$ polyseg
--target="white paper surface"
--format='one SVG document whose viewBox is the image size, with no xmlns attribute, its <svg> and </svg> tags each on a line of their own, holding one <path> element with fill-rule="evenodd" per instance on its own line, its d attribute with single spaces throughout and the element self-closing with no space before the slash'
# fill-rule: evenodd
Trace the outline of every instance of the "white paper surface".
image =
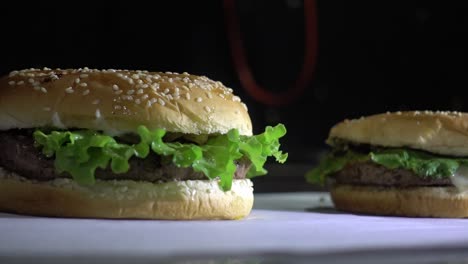
<svg viewBox="0 0 468 264">
<path fill-rule="evenodd" d="M 53 255 L 60 256 L 101 255 L 124 256 L 132 255 L 147 256 L 164 256 L 200 254 L 231 254 L 292 253 L 337 252 L 362 249 L 397 248 L 405 247 L 412 248 L 435 246 L 468 246 L 468 219 L 439 219 L 365 216 L 340 213 L 330 208 L 329 198 L 326 194 L 308 193 L 296 193 L 292 194 L 256 194 L 255 208 L 247 219 L 236 221 L 164 221 L 71 219 L 32 217 L 4 214 L 0 214 L 0 256 L 42 256 Z"/>
</svg>

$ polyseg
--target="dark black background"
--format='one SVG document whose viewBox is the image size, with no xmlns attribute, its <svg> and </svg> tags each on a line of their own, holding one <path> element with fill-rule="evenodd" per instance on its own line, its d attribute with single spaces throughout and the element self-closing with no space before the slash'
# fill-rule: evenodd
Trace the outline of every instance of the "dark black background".
<svg viewBox="0 0 468 264">
<path fill-rule="evenodd" d="M 0 73 L 5 74 L 12 70 L 32 67 L 75 68 L 87 66 L 91 68 L 121 68 L 184 72 L 205 75 L 233 88 L 248 105 L 256 132 L 260 132 L 265 125 L 283 122 L 290 131 L 283 141 L 284 149 L 290 153 L 289 163 L 284 166 L 269 165 L 271 175 L 256 180 L 256 191 L 294 191 L 312 189 L 303 182 L 303 173 L 316 162 L 318 153 L 327 148 L 323 142 L 331 126 L 342 119 L 386 111 L 418 109 L 445 110 L 467 110 L 467 52 L 468 10 L 459 2 L 361 1 L 319 1 L 317 5 L 318 35 L 318 55 L 313 80 L 302 95 L 291 104 L 279 107 L 267 106 L 254 100 L 241 85 L 231 59 L 222 1 L 3 1 L 0 16 L 1 37 L 0 60 Z M 273 91 L 285 90 L 295 80 L 301 68 L 305 48 L 304 43 L 304 19 L 303 2 L 298 0 L 280 1 L 241 0 L 236 2 L 238 17 L 248 59 L 258 83 Z"/>
</svg>

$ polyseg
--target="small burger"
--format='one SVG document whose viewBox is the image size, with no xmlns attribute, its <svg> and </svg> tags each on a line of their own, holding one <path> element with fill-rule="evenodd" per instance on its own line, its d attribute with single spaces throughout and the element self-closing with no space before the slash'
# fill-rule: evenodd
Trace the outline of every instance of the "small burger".
<svg viewBox="0 0 468 264">
<path fill-rule="evenodd" d="M 456 112 L 413 111 L 380 114 L 353 120 L 346 120 L 332 127 L 326 142 L 334 149 L 323 158 L 319 165 L 306 175 L 307 180 L 312 183 L 327 184 L 336 208 L 344 211 L 367 214 L 424 217 L 468 217 L 468 165 L 468 114 Z"/>
<path fill-rule="evenodd" d="M 288 156 L 279 150 L 279 139 L 287 133 L 284 126 L 267 127 L 264 133 L 253 135 L 251 121 L 245 105 L 230 89 L 205 77 L 187 74 L 150 72 L 146 71 L 78 69 L 54 69 L 45 68 L 14 71 L 0 80 L 0 211 L 25 214 L 65 217 L 163 219 L 238 219 L 250 214 L 253 202 L 253 191 L 251 177 L 267 174 L 263 166 L 270 155 L 282 164 Z"/>
</svg>

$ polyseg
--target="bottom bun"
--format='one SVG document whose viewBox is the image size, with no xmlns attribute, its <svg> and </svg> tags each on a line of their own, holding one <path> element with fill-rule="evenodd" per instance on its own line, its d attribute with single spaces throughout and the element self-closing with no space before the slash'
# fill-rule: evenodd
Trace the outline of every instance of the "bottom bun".
<svg viewBox="0 0 468 264">
<path fill-rule="evenodd" d="M 390 188 L 371 186 L 343 185 L 337 184 L 330 189 L 332 199 L 335 206 L 338 210 L 357 213 L 380 215 L 410 216 L 413 217 L 436 217 L 459 218 L 468 217 L 468 193 L 459 192 L 455 187 L 424 187 L 402 188 Z"/>
<path fill-rule="evenodd" d="M 195 180 L 160 183 L 141 182 L 125 180 L 97 181 L 93 186 L 86 186 L 80 185 L 70 179 L 61 178 L 46 182 L 31 181 L 8 172 L 0 168 L 0 211 L 32 215 L 63 217 L 98 218 L 155 219 L 180 220 L 201 219 L 241 219 L 249 214 L 253 205 L 253 189 L 251 180 L 234 180 L 230 191 L 224 192 L 219 186 L 218 181 L 202 180 Z"/>
</svg>

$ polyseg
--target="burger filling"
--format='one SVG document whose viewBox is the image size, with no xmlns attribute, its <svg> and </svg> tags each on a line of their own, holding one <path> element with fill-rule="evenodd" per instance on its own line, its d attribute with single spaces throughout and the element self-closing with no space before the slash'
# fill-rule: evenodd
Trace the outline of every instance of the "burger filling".
<svg viewBox="0 0 468 264">
<path fill-rule="evenodd" d="M 243 179 L 265 174 L 264 164 L 269 156 L 275 157 L 278 162 L 284 163 L 288 155 L 279 150 L 279 139 L 287 132 L 282 124 L 275 127 L 268 127 L 263 134 L 252 136 L 242 136 L 234 129 L 225 135 L 199 136 L 168 133 L 161 129 L 150 131 L 141 125 L 138 129 L 138 135 L 126 135 L 119 137 L 113 137 L 99 132 L 86 130 L 55 131 L 50 129 L 35 130 L 29 129 L 17 129 L 0 132 L 0 166 L 29 179 L 45 181 L 60 177 L 72 178 L 80 184 L 93 184 L 96 179 L 107 180 L 128 180 L 158 182 L 189 180 L 219 179 L 221 187 L 225 190 L 229 190 L 233 179 Z"/>
<path fill-rule="evenodd" d="M 34 145 L 33 130 L 20 130 L 16 129 L 7 131 L 0 132 L 0 136 L 2 140 L 0 155 L 0 167 L 17 173 L 28 179 L 43 181 L 53 180 L 55 178 L 60 177 L 71 178 L 70 174 L 64 172 L 60 173 L 55 172 L 54 159 L 44 156 L 40 150 Z M 128 161 L 130 167 L 127 172 L 116 174 L 109 168 L 102 169 L 98 167 L 95 172 L 95 178 L 103 180 L 131 180 L 157 182 L 162 182 L 174 180 L 201 180 L 206 179 L 205 175 L 190 168 L 186 168 L 178 167 L 171 163 L 163 163 L 161 157 L 151 152 L 146 159 L 141 159 L 133 157 Z M 250 161 L 246 159 L 236 161 L 236 170 L 234 174 L 234 179 L 245 179 L 247 172 L 250 167 Z"/>
<path fill-rule="evenodd" d="M 322 185 L 328 182 L 332 184 L 334 183 L 360 185 L 371 185 L 393 187 L 436 186 L 454 186 L 454 175 L 461 169 L 468 165 L 468 158 L 456 157 L 440 155 L 418 150 L 406 148 L 390 148 L 380 147 L 362 144 L 355 144 L 337 140 L 333 142 L 334 147 L 333 151 L 323 158 L 317 167 L 307 173 L 306 177 L 309 182 Z"/>
</svg>

